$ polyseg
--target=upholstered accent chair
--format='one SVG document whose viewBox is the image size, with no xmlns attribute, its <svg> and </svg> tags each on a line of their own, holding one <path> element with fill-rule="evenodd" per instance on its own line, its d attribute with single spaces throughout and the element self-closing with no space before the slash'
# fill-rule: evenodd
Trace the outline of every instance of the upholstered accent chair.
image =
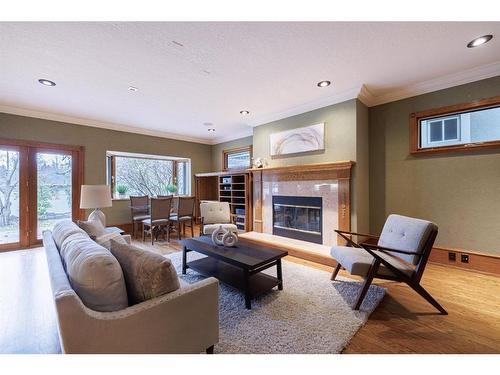
<svg viewBox="0 0 500 375">
<path fill-rule="evenodd" d="M 130 203 L 132 222 L 133 227 L 132 230 L 132 237 L 135 237 L 136 231 L 140 224 L 142 224 L 142 221 L 150 217 L 149 212 L 149 198 L 146 194 L 146 196 L 130 196 Z"/>
<path fill-rule="evenodd" d="M 142 221 L 143 228 L 142 233 L 142 237 L 143 243 L 147 234 L 151 235 L 151 244 L 154 245 L 154 239 L 159 237 L 160 233 L 165 233 L 167 236 L 167 240 L 169 243 L 170 239 L 169 227 L 170 225 L 170 213 L 172 202 L 172 197 L 166 198 L 151 198 L 151 217 Z"/>
<path fill-rule="evenodd" d="M 179 241 L 181 238 L 181 225 L 184 229 L 187 222 L 189 223 L 191 230 L 191 235 L 193 238 L 194 232 L 194 215 L 195 197 L 178 197 L 177 200 L 178 201 L 176 213 L 170 216 L 170 221 L 176 228 Z"/>
<path fill-rule="evenodd" d="M 210 235 L 217 229 L 221 226 L 225 229 L 236 232 L 237 230 L 236 225 L 231 222 L 231 216 L 230 207 L 228 202 L 202 202 L 200 205 L 200 212 L 201 220 L 200 231 L 200 235 Z"/>
<path fill-rule="evenodd" d="M 331 250 L 332 257 L 338 262 L 331 278 L 333 281 L 342 267 L 351 274 L 360 276 L 364 278 L 363 286 L 354 309 L 359 309 L 374 278 L 385 279 L 404 282 L 424 298 L 443 314 L 447 314 L 445 309 L 419 284 L 421 279 L 438 232 L 437 226 L 433 222 L 394 214 L 388 217 L 379 237 L 366 234 L 336 230 L 339 235 L 346 240 L 346 246 L 333 246 Z M 371 241 L 359 242 L 359 238 L 371 239 Z M 358 237 L 358 242 L 353 241 L 353 236 Z M 378 239 L 377 244 L 373 243 Z"/>
</svg>

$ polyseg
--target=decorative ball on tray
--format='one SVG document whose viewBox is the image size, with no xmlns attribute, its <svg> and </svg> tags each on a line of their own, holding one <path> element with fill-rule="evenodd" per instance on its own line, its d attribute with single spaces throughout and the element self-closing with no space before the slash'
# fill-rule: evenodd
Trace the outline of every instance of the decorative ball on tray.
<svg viewBox="0 0 500 375">
<path fill-rule="evenodd" d="M 220 225 L 219 228 L 215 230 L 212 234 L 212 242 L 216 245 L 228 247 L 234 247 L 238 241 L 238 237 L 236 232 L 233 232 L 224 228 Z"/>
</svg>

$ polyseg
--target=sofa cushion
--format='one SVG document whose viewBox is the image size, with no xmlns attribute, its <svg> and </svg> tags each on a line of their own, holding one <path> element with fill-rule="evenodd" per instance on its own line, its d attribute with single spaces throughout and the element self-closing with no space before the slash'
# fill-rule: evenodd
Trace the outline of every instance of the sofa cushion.
<svg viewBox="0 0 500 375">
<path fill-rule="evenodd" d="M 77 226 L 77 225 L 70 220 L 63 220 L 56 223 L 52 231 L 52 235 L 55 243 L 60 251 L 62 244 L 66 238 L 73 234 L 78 233 L 85 233 L 85 231 Z"/>
<path fill-rule="evenodd" d="M 130 304 L 135 304 L 160 296 L 178 289 L 180 286 L 178 277 L 175 269 L 170 259 L 151 251 L 141 249 L 132 245 L 120 243 L 111 239 L 111 252 L 120 263 L 124 274 Z"/>
<path fill-rule="evenodd" d="M 95 220 L 82 221 L 78 221 L 77 224 L 80 228 L 84 230 L 91 238 L 95 240 L 98 237 L 102 236 L 106 234 L 106 230 L 104 226 L 100 220 L 93 219 Z"/>
<path fill-rule="evenodd" d="M 124 235 L 121 234 L 116 232 L 111 232 L 109 233 L 105 233 L 104 235 L 94 238 L 95 242 L 109 250 L 111 250 L 111 246 L 112 240 L 114 240 L 123 244 L 126 244 L 127 242 Z"/>
<path fill-rule="evenodd" d="M 87 235 L 83 236 L 75 233 L 71 238 L 67 238 L 61 250 L 61 257 L 69 280 L 72 287 L 85 305 L 91 309 L 98 311 L 115 311 L 123 309 L 128 306 L 128 301 L 124 276 L 120 265 L 111 252 L 93 241 Z"/>
</svg>

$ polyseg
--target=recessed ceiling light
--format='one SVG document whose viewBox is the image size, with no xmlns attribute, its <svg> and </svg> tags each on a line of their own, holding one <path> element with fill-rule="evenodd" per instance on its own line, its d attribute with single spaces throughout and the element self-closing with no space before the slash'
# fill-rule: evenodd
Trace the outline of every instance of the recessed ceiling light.
<svg viewBox="0 0 500 375">
<path fill-rule="evenodd" d="M 324 80 L 326 81 L 321 81 L 317 83 L 317 86 L 320 87 L 326 87 L 330 85 L 331 83 L 330 81 Z"/>
<path fill-rule="evenodd" d="M 40 79 L 37 81 L 43 85 L 48 86 L 56 86 L 56 83 L 52 81 L 45 79 Z"/>
<path fill-rule="evenodd" d="M 128 91 L 137 92 L 138 90 L 138 88 L 133 86 L 129 86 L 128 89 Z"/>
<path fill-rule="evenodd" d="M 490 41 L 493 37 L 493 35 L 486 35 L 476 38 L 467 44 L 467 46 L 468 48 L 472 48 L 477 47 L 486 43 Z"/>
<path fill-rule="evenodd" d="M 214 128 L 208 128 L 208 132 L 215 132 L 216 129 Z"/>
<path fill-rule="evenodd" d="M 241 109 L 240 114 L 247 115 L 250 113 L 248 110 L 242 110 Z"/>
</svg>

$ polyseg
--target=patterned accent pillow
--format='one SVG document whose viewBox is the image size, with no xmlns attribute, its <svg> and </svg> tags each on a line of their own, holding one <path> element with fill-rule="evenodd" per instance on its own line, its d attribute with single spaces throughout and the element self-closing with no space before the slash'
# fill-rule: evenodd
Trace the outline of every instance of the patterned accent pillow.
<svg viewBox="0 0 500 375">
<path fill-rule="evenodd" d="M 175 269 L 170 259 L 151 251 L 141 249 L 132 245 L 120 243 L 113 239 L 111 242 L 111 252 L 121 265 L 125 280 L 130 305 L 136 304 L 171 292 L 177 290 L 180 286 L 179 280 Z"/>
<path fill-rule="evenodd" d="M 106 231 L 104 226 L 100 220 L 90 220 L 88 221 L 79 221 L 77 222 L 78 226 L 82 229 L 94 240 L 98 237 L 102 236 L 102 235 L 106 234 Z"/>
</svg>

